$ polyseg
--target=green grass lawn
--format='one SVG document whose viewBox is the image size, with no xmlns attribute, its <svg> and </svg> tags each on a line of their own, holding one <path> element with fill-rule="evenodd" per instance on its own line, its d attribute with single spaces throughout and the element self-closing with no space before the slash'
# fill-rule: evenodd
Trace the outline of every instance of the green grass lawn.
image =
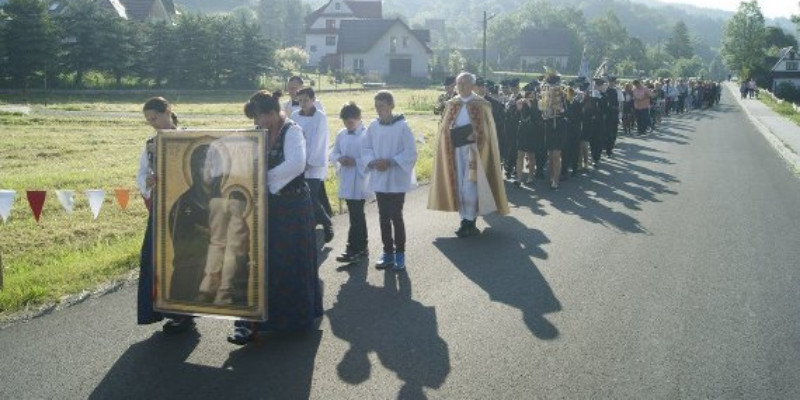
<svg viewBox="0 0 800 400">
<path fill-rule="evenodd" d="M 31 115 L 0 114 L 0 172 L 0 189 L 12 189 L 18 191 L 9 221 L 0 226 L 0 250 L 5 270 L 4 288 L 0 293 L 0 316 L 28 307 L 55 301 L 65 295 L 81 291 L 118 277 L 138 267 L 138 259 L 147 213 L 136 189 L 135 180 L 139 159 L 145 140 L 154 133 L 141 116 L 141 104 L 155 92 L 146 94 L 57 96 L 39 97 L 27 98 L 32 110 Z M 190 128 L 242 128 L 251 126 L 252 122 L 244 117 L 242 109 L 250 94 L 221 92 L 183 95 L 176 93 L 169 98 L 181 119 L 181 125 Z M 438 118 L 431 111 L 438 93 L 434 90 L 395 90 L 397 112 L 406 114 L 412 130 L 418 138 L 424 138 L 425 144 L 418 143 L 417 175 L 421 182 L 428 180 L 432 169 L 433 144 Z M 373 90 L 324 92 L 319 97 L 327 111 L 332 136 L 343 126 L 337 116 L 340 107 L 348 101 L 354 101 L 364 109 L 363 120 L 367 123 L 374 118 Z M 24 192 L 28 190 L 47 190 L 47 197 L 39 224 L 35 222 Z M 88 189 L 105 189 L 106 198 L 98 220 L 93 220 L 86 197 L 82 193 Z M 54 194 L 57 189 L 70 189 L 76 192 L 75 212 L 70 216 L 64 212 Z M 128 210 L 120 210 L 113 195 L 114 188 L 127 188 L 132 192 Z M 326 183 L 334 210 L 340 210 L 333 174 Z M 0 103 L 19 104 L 19 97 L 0 95 Z"/>
<path fill-rule="evenodd" d="M 800 125 L 800 113 L 795 112 L 790 102 L 783 102 L 783 104 L 778 104 L 778 102 L 773 99 L 768 95 L 763 95 L 758 98 L 773 110 L 783 116 L 788 118 L 794 122 L 795 124 Z"/>
</svg>

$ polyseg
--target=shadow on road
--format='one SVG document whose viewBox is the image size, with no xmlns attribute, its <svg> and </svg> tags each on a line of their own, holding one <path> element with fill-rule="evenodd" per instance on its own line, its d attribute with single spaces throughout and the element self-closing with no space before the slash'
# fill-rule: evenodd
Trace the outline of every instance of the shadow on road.
<svg viewBox="0 0 800 400">
<path fill-rule="evenodd" d="M 251 345 L 231 352 L 228 358 L 220 368 L 192 364 L 185 362 L 199 342 L 200 335 L 195 331 L 189 334 L 170 337 L 158 332 L 146 340 L 130 347 L 113 366 L 91 395 L 90 399 L 112 399 L 185 398 L 198 399 L 249 398 L 304 399 L 309 397 L 315 357 L 321 340 L 321 332 L 317 331 L 294 337 L 272 337 L 258 345 Z"/>
<path fill-rule="evenodd" d="M 371 365 L 368 355 L 373 352 L 385 368 L 394 372 L 404 383 L 398 395 L 398 399 L 416 399 L 425 398 L 423 388 L 438 388 L 443 384 L 451 369 L 447 343 L 439 336 L 435 308 L 426 306 L 412 299 L 411 281 L 406 273 L 384 272 L 384 287 L 371 286 L 367 280 L 368 261 L 339 269 L 348 272 L 348 280 L 341 288 L 333 307 L 326 312 L 333 335 L 350 343 L 350 347 L 337 367 L 339 377 L 348 384 L 358 385 L 370 379 Z"/>
<path fill-rule="evenodd" d="M 484 219 L 489 226 L 479 237 L 466 239 L 453 237 L 437 238 L 433 243 L 466 277 L 475 283 L 487 293 L 492 301 L 502 303 L 518 309 L 523 313 L 523 320 L 533 335 L 540 339 L 551 340 L 558 337 L 559 331 L 552 323 L 545 318 L 545 314 L 560 311 L 561 305 L 547 282 L 530 258 L 546 259 L 548 256 L 541 246 L 550 242 L 541 231 L 525 226 L 516 219 L 494 215 L 489 215 Z"/>
<path fill-rule="evenodd" d="M 613 209 L 607 204 L 622 204 L 627 210 L 640 211 L 643 203 L 660 203 L 659 195 L 674 195 L 678 193 L 670 187 L 680 182 L 675 176 L 643 167 L 641 163 L 670 165 L 675 163 L 656 154 L 661 152 L 640 142 L 625 141 L 618 144 L 615 151 L 616 159 L 603 158 L 599 169 L 593 170 L 584 176 L 574 177 L 562 183 L 560 191 L 554 192 L 549 189 L 545 181 L 539 180 L 533 188 L 506 186 L 509 203 L 517 207 L 528 207 L 534 214 L 543 216 L 547 214 L 540 202 L 544 199 L 560 212 L 577 216 L 589 222 L 601 224 L 628 233 L 643 233 L 647 232 L 637 219 L 628 213 Z"/>
</svg>

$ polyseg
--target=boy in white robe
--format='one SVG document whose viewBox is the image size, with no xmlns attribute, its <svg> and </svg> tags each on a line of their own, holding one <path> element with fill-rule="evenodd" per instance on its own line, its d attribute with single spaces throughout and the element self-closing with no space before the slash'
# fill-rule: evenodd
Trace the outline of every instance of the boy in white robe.
<svg viewBox="0 0 800 400">
<path fill-rule="evenodd" d="M 335 260 L 345 263 L 352 263 L 368 256 L 368 236 L 364 210 L 366 200 L 374 196 L 368 187 L 368 174 L 365 169 L 362 160 L 362 152 L 366 130 L 361 122 L 361 110 L 353 101 L 343 107 L 340 113 L 340 117 L 345 127 L 338 132 L 330 156 L 330 162 L 336 164 L 336 172 L 338 179 L 338 197 L 346 201 L 350 223 L 346 250 Z"/>
<path fill-rule="evenodd" d="M 306 140 L 307 152 L 307 163 L 305 173 L 305 178 L 310 190 L 317 224 L 322 224 L 326 243 L 330 242 L 334 236 L 333 226 L 330 216 L 320 201 L 320 191 L 328 172 L 328 157 L 327 153 L 329 142 L 329 131 L 327 118 L 324 112 L 316 108 L 314 88 L 306 87 L 297 91 L 297 98 L 300 103 L 301 109 L 293 113 L 290 118 L 302 128 Z"/>
<path fill-rule="evenodd" d="M 376 268 L 383 269 L 391 267 L 396 271 L 405 270 L 405 248 L 406 236 L 402 211 L 406 192 L 413 190 L 416 186 L 416 176 L 414 167 L 417 159 L 415 139 L 403 115 L 393 115 L 394 101 L 392 94 L 387 91 L 380 91 L 375 96 L 375 107 L 379 117 L 369 124 L 364 142 L 363 159 L 365 169 L 371 171 L 370 180 L 370 187 L 376 194 L 378 206 L 383 247 L 383 255 L 376 264 Z"/>
</svg>

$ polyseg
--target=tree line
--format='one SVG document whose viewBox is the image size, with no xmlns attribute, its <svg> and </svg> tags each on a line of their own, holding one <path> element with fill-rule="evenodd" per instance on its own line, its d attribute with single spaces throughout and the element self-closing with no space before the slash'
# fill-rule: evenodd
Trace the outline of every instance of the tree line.
<svg viewBox="0 0 800 400">
<path fill-rule="evenodd" d="M 111 9 L 100 5 L 97 0 L 72 0 L 63 12 L 51 16 L 44 1 L 36 0 L 9 0 L 3 8 L 0 17 L 0 85 L 13 88 L 64 87 L 81 88 L 87 86 L 87 76 L 101 77 L 113 86 L 192 88 L 252 88 L 258 86 L 260 78 L 274 67 L 275 42 L 266 38 L 258 21 L 236 15 L 208 15 L 185 13 L 178 16 L 174 23 L 147 23 L 122 19 Z"/>
</svg>

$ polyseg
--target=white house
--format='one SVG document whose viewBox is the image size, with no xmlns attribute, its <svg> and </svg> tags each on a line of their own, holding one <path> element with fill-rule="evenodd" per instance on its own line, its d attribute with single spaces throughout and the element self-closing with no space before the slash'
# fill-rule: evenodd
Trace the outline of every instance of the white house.
<svg viewBox="0 0 800 400">
<path fill-rule="evenodd" d="M 778 61 L 769 72 L 773 83 L 772 89 L 773 93 L 781 83 L 786 82 L 792 83 L 795 87 L 800 88 L 800 57 L 792 47 L 789 47 L 782 49 L 780 57 Z"/>
<path fill-rule="evenodd" d="M 339 41 L 339 34 L 341 23 L 346 20 L 367 19 L 382 19 L 382 2 L 373 0 L 329 0 L 326 4 L 313 12 L 306 17 L 305 48 L 309 55 L 309 66 L 316 66 L 326 65 L 332 67 L 338 66 L 340 63 L 336 57 L 337 46 Z"/>
<path fill-rule="evenodd" d="M 383 79 L 424 78 L 428 77 L 430 60 L 432 52 L 427 44 L 430 40 L 430 34 L 428 30 L 412 30 L 403 21 L 399 19 L 348 20 L 342 21 L 339 33 L 338 54 L 341 63 L 340 68 L 344 71 L 356 73 L 375 79 Z"/>
</svg>

